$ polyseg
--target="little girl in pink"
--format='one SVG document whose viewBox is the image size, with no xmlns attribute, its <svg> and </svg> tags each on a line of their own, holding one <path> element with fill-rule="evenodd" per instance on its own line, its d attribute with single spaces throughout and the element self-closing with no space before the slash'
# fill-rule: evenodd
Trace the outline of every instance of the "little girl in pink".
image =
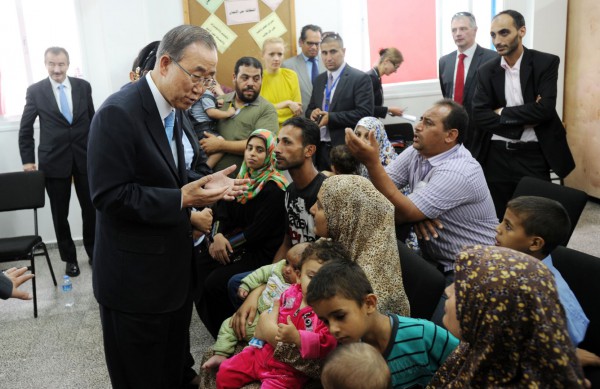
<svg viewBox="0 0 600 389">
<path fill-rule="evenodd" d="M 240 353 L 222 362 L 216 377 L 217 389 L 240 388 L 246 384 L 257 380 L 261 381 L 261 388 L 302 388 L 309 378 L 289 365 L 275 359 L 273 355 L 275 346 L 280 342 L 295 344 L 304 359 L 323 359 L 336 347 L 337 343 L 324 324 L 319 320 L 311 307 L 307 305 L 304 297 L 309 283 L 312 278 L 330 256 L 322 256 L 312 255 L 317 253 L 310 249 L 312 245 L 305 250 L 303 255 L 298 276 L 298 283 L 291 286 L 282 294 L 280 300 L 274 304 L 272 312 L 262 314 L 256 329 L 255 336 L 268 342 L 261 348 L 251 346 L 247 347 Z"/>
</svg>

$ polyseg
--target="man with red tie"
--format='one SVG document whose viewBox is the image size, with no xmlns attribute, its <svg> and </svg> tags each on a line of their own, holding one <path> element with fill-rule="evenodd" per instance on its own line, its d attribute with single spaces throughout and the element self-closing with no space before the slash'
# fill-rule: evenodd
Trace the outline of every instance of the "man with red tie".
<svg viewBox="0 0 600 389">
<path fill-rule="evenodd" d="M 441 89 L 444 98 L 452 99 L 464 106 L 469 116 L 469 126 L 464 139 L 464 144 L 473 154 L 475 145 L 479 143 L 474 140 L 473 121 L 471 117 L 471 101 L 474 94 L 476 83 L 476 76 L 479 66 L 491 59 L 499 57 L 496 52 L 482 47 L 475 43 L 477 28 L 475 17 L 470 12 L 458 12 L 452 17 L 451 27 L 453 38 L 458 50 L 441 57 L 439 61 L 439 77 Z"/>
</svg>

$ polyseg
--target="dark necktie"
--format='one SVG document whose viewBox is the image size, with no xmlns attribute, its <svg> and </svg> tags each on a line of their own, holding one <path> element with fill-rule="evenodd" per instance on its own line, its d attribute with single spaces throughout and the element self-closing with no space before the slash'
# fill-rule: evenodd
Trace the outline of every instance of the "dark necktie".
<svg viewBox="0 0 600 389">
<path fill-rule="evenodd" d="M 464 81 L 464 59 L 466 56 L 463 52 L 459 56 L 459 61 L 457 67 L 455 84 L 454 93 L 454 99 L 457 103 L 461 104 L 463 103 Z"/>
<path fill-rule="evenodd" d="M 311 58 L 309 58 L 309 60 L 312 64 L 311 71 L 311 82 L 314 82 L 319 73 L 318 68 L 318 64 L 315 57 Z"/>
<path fill-rule="evenodd" d="M 62 84 L 58 85 L 59 92 L 60 110 L 63 115 L 70 124 L 72 123 L 72 115 L 69 108 L 68 101 L 66 94 L 64 90 L 65 86 Z"/>
</svg>

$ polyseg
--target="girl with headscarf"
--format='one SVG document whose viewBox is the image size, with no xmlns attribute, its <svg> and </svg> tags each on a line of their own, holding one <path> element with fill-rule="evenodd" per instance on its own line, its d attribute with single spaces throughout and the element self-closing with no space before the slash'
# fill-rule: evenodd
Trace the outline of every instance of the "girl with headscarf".
<svg viewBox="0 0 600 389">
<path fill-rule="evenodd" d="M 583 374 L 567 332 L 564 311 L 560 303 L 552 273 L 541 261 L 522 253 L 507 248 L 474 246 L 460 253 L 456 261 L 455 282 L 446 289 L 448 299 L 445 307 L 444 326 L 462 341 L 440 368 L 430 383 L 429 388 L 504 387 L 525 388 L 583 388 Z"/>
<path fill-rule="evenodd" d="M 315 220 L 315 234 L 321 237 L 325 237 L 342 243 L 349 250 L 352 260 L 360 265 L 369 279 L 378 298 L 378 306 L 381 311 L 394 313 L 410 317 L 410 307 L 403 285 L 400 261 L 395 233 L 394 216 L 394 206 L 366 178 L 355 175 L 337 175 L 329 178 L 323 182 L 315 204 L 310 210 Z"/>
<path fill-rule="evenodd" d="M 397 156 L 394 148 L 389 140 L 383 123 L 378 119 L 374 117 L 365 117 L 360 119 L 354 130 L 355 134 L 364 142 L 368 144 L 369 142 L 369 131 L 374 131 L 376 139 L 379 145 L 379 154 L 381 163 L 384 167 L 391 163 Z M 369 178 L 368 172 L 365 166 L 361 164 L 360 166 L 359 173 L 364 177 Z"/>
<path fill-rule="evenodd" d="M 271 262 L 282 241 L 287 225 L 284 201 L 287 181 L 280 171 L 276 169 L 274 151 L 276 140 L 274 134 L 267 130 L 260 129 L 252 132 L 248 140 L 238 178 L 251 178 L 252 181 L 247 190 L 233 202 L 220 201 L 216 208 L 212 233 L 208 250 L 204 250 L 200 253 L 198 276 L 200 280 L 200 296 L 196 299 L 198 312 L 209 332 L 216 338 L 220 326 L 223 320 L 232 315 L 235 310 L 228 298 L 227 283 L 230 277 L 236 274 L 254 270 Z"/>
</svg>

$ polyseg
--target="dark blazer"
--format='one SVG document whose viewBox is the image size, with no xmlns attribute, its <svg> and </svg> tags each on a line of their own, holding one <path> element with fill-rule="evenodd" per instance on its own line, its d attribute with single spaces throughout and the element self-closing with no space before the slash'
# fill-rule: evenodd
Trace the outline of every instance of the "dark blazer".
<svg viewBox="0 0 600 389">
<path fill-rule="evenodd" d="M 333 146 L 341 144 L 345 144 L 345 135 L 344 128 L 349 127 L 354 128 L 357 122 L 362 118 L 368 116 L 373 116 L 374 104 L 373 89 L 368 75 L 363 72 L 353 68 L 347 64 L 336 86 L 332 101 L 329 107 L 329 121 L 328 126 L 330 133 Z M 328 73 L 324 72 L 316 78 L 313 86 L 313 90 L 308 108 L 306 112 L 306 116 L 308 119 L 315 108 L 322 108 L 327 81 Z"/>
<path fill-rule="evenodd" d="M 71 125 L 63 116 L 57 103 L 49 77 L 32 85 L 27 89 L 26 98 L 26 104 L 21 118 L 19 136 L 19 145 L 22 163 L 35 163 L 34 123 L 38 115 L 40 126 L 40 143 L 38 149 L 39 164 L 38 169 L 44 171 L 46 177 L 57 178 L 68 178 L 71 174 L 74 161 L 79 172 L 85 174 L 87 165 L 86 153 L 90 124 L 95 112 L 91 92 L 91 85 L 86 81 L 81 79 L 68 77 L 72 88 L 71 94 L 73 106 L 73 120 Z"/>
<path fill-rule="evenodd" d="M 182 143 L 182 112 L 177 110 L 174 131 L 179 162 L 177 168 L 165 135 L 164 125 L 146 79 L 146 77 L 110 96 L 95 115 L 91 125 L 88 155 L 88 169 L 92 201 L 97 210 L 97 221 L 94 257 L 93 288 L 95 296 L 99 303 L 111 309 L 131 313 L 161 313 L 175 311 L 183 305 L 188 294 L 192 275 L 192 229 L 187 208 L 181 209 L 181 188 L 187 181 Z"/>
<path fill-rule="evenodd" d="M 469 126 L 466 134 L 464 134 L 463 143 L 473 153 L 474 131 L 474 123 L 472 119 L 472 100 L 474 95 L 477 82 L 477 72 L 481 65 L 491 60 L 499 57 L 496 51 L 483 48 L 477 45 L 466 77 L 463 94 L 463 105 L 469 116 Z M 459 52 L 455 51 L 440 58 L 439 63 L 439 77 L 440 85 L 443 97 L 453 99 L 455 77 L 454 77 L 457 54 Z"/>
<path fill-rule="evenodd" d="M 535 125 L 534 129 L 544 156 L 547 162 L 555 173 L 560 177 L 565 177 L 574 169 L 575 164 L 566 139 L 566 131 L 556 111 L 556 105 L 558 70 L 560 59 L 554 55 L 525 48 L 520 69 L 520 79 L 524 102 L 522 106 L 506 107 L 505 88 L 505 71 L 500 65 L 501 57 L 482 65 L 479 70 L 477 87 L 473 101 L 473 115 L 475 122 L 480 146 L 474 156 L 483 164 L 486 158 L 492 135 L 495 134 L 513 139 L 518 139 L 525 125 Z M 494 110 L 504 106 L 501 115 L 497 115 Z M 537 96 L 541 97 L 540 102 L 536 103 Z"/>
<path fill-rule="evenodd" d="M 374 95 L 374 116 L 380 118 L 384 118 L 387 116 L 388 108 L 383 105 L 384 98 L 382 84 L 380 76 L 376 68 L 373 68 L 365 73 L 370 77 L 372 84 Z"/>
<path fill-rule="evenodd" d="M 307 71 L 306 63 L 302 54 L 297 55 L 297 56 L 287 59 L 283 62 L 282 67 L 290 69 L 296 72 L 298 76 L 301 92 L 303 108 L 303 111 L 306 112 L 312 94 L 313 86 L 311 79 Z M 319 74 L 325 71 L 325 68 L 319 55 L 317 63 Z"/>
</svg>

